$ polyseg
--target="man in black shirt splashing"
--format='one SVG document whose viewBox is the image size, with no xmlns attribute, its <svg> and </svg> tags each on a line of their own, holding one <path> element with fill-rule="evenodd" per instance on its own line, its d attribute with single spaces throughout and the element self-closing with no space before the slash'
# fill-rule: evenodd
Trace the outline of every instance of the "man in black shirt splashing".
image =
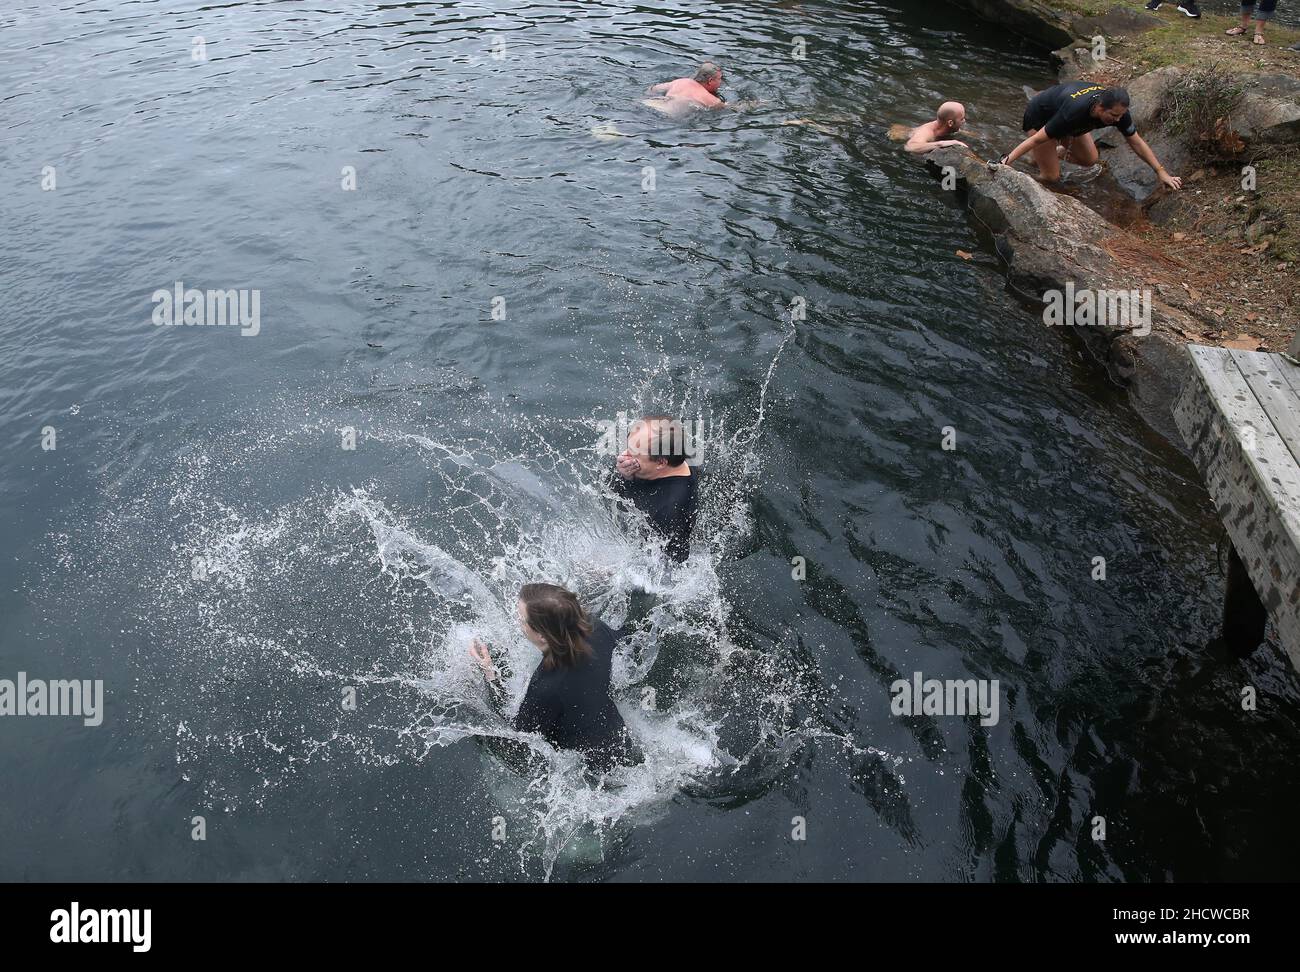
<svg viewBox="0 0 1300 972">
<path fill-rule="evenodd" d="M 1176 191 L 1182 187 L 1181 179 L 1168 173 L 1143 138 L 1139 135 L 1129 110 L 1130 100 L 1127 90 L 1120 88 L 1109 88 L 1092 82 L 1078 81 L 1053 86 L 1041 92 L 1031 100 L 1023 118 L 1023 129 L 1030 135 L 1008 155 L 998 161 L 1008 166 L 1031 151 L 1043 181 L 1054 182 L 1060 179 L 1060 156 L 1083 167 L 1095 165 L 1100 157 L 1090 132 L 1112 125 L 1124 136 L 1135 153 L 1154 170 L 1161 184 Z M 1058 157 L 1058 144 L 1064 151 Z"/>
<path fill-rule="evenodd" d="M 610 486 L 617 494 L 628 500 L 645 515 L 653 528 L 664 540 L 666 554 L 679 564 L 688 558 L 691 534 L 695 519 L 699 473 L 685 461 L 692 446 L 687 443 L 683 424 L 670 416 L 650 415 L 638 419 L 630 429 L 625 450 L 618 455 Z"/>
</svg>

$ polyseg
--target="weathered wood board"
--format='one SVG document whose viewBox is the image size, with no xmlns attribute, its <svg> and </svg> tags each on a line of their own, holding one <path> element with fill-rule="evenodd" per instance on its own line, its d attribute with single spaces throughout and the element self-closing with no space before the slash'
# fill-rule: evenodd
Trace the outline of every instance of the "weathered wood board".
<svg viewBox="0 0 1300 972">
<path fill-rule="evenodd" d="M 1294 666 L 1300 671 L 1300 368 L 1279 355 L 1190 345 L 1193 372 L 1174 407 L 1174 418 L 1230 536 Z"/>
</svg>

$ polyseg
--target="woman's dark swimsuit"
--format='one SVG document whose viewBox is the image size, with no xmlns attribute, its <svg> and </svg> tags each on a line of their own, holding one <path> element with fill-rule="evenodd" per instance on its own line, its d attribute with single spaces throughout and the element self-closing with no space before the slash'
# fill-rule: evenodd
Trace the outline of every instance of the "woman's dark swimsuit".
<svg viewBox="0 0 1300 972">
<path fill-rule="evenodd" d="M 515 729 L 524 732 L 538 732 L 555 748 L 582 750 L 593 770 L 605 773 L 617 763 L 635 763 L 638 758 L 622 718 L 609 694 L 612 660 L 617 637 L 610 627 L 593 617 L 593 630 L 589 639 L 592 655 L 574 668 L 536 668 L 515 720 Z"/>
</svg>

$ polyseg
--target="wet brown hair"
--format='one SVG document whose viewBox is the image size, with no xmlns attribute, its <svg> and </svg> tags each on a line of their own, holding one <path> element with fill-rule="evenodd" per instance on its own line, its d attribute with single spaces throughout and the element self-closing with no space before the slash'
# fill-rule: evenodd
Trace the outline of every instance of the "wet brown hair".
<svg viewBox="0 0 1300 972">
<path fill-rule="evenodd" d="M 518 599 L 524 606 L 524 616 L 528 626 L 541 636 L 547 646 L 543 663 L 545 669 L 572 668 L 591 657 L 592 650 L 588 641 L 593 629 L 590 619 L 573 593 L 559 586 L 545 583 L 532 583 L 521 586 Z"/>
</svg>

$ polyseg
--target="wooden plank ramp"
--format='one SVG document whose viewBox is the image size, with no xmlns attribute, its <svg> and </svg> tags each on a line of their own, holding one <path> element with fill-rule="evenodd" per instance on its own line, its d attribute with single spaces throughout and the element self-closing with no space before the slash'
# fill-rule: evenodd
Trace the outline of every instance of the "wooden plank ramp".
<svg viewBox="0 0 1300 972">
<path fill-rule="evenodd" d="M 1173 409 L 1175 421 L 1187 444 L 1254 590 L 1263 604 L 1293 665 L 1300 671 L 1300 368 L 1282 355 L 1188 345 L 1194 371 Z"/>
</svg>

